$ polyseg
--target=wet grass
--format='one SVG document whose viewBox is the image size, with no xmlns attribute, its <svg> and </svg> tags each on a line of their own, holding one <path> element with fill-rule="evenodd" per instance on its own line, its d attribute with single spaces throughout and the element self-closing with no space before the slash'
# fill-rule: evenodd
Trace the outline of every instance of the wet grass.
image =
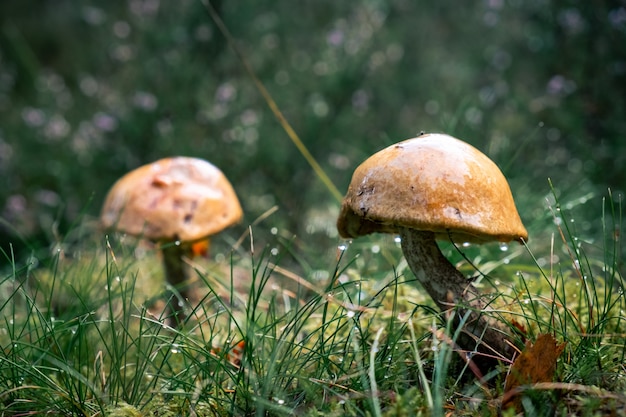
<svg viewBox="0 0 626 417">
<path fill-rule="evenodd" d="M 509 364 L 504 363 L 481 382 L 454 348 L 455 328 L 436 312 L 416 284 L 393 237 L 378 236 L 339 246 L 336 255 L 329 256 L 326 275 L 297 265 L 292 259 L 307 259 L 294 240 L 278 239 L 253 245 L 254 229 L 243 245 L 212 260 L 189 260 L 195 272 L 188 320 L 176 329 L 164 324 L 165 289 L 155 249 L 124 238 L 99 236 L 56 246 L 48 263 L 16 265 L 2 279 L 0 377 L 0 409 L 4 415 L 40 413 L 94 416 L 213 415 L 497 415 Z M 602 239 L 595 242 L 581 240 L 557 200 L 551 207 L 554 238 L 541 256 L 527 248 L 509 248 L 495 264 L 490 249 L 446 247 L 447 253 L 467 275 L 477 276 L 471 264 L 488 273 L 479 280 L 486 296 L 494 297 L 501 318 L 516 322 L 520 339 L 534 340 L 538 334 L 549 333 L 567 344 L 553 383 L 524 390 L 522 413 L 529 415 L 623 413 L 626 406 L 626 352 L 624 283 L 619 256 L 620 205 L 609 197 L 604 204 Z M 553 262 L 539 266 L 546 255 Z"/>
</svg>

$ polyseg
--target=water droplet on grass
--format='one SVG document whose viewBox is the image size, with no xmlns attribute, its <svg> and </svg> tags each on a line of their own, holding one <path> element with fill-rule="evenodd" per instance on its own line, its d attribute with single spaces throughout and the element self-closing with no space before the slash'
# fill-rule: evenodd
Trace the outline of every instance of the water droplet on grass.
<svg viewBox="0 0 626 417">
<path fill-rule="evenodd" d="M 351 318 L 355 316 L 355 312 L 351 310 L 349 310 L 348 312 L 347 310 L 346 316 L 349 318 Z"/>
<path fill-rule="evenodd" d="M 509 245 L 505 242 L 500 242 L 499 247 L 501 251 L 507 251 L 509 249 Z"/>
<path fill-rule="evenodd" d="M 394 240 L 396 244 L 401 244 L 402 240 L 400 236 L 396 236 L 395 235 Z"/>
<path fill-rule="evenodd" d="M 462 247 L 466 248 L 471 246 L 471 243 L 469 242 L 463 242 L 462 245 Z"/>
</svg>

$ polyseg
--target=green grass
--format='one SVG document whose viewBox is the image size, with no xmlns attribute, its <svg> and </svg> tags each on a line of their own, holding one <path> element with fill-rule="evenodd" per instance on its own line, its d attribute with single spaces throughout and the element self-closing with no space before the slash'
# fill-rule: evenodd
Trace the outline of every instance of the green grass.
<svg viewBox="0 0 626 417">
<path fill-rule="evenodd" d="M 0 410 L 3 415 L 22 415 L 149 416 L 304 415 L 309 416 L 498 415 L 508 363 L 486 376 L 482 384 L 450 344 L 458 330 L 440 318 L 416 285 L 393 237 L 379 236 L 356 241 L 327 259 L 327 274 L 310 271 L 296 238 L 243 244 L 220 260 L 193 260 L 195 291 L 188 320 L 177 330 L 163 324 L 165 286 L 155 250 L 138 242 L 95 234 L 66 243 L 59 242 L 48 261 L 14 266 L 1 282 L 0 365 Z M 504 320 L 514 319 L 524 331 L 519 335 L 531 341 L 540 333 L 549 333 L 568 344 L 559 362 L 554 382 L 525 388 L 521 404 L 525 415 L 602 415 L 609 412 L 626 413 L 626 352 L 624 280 L 620 272 L 621 203 L 608 196 L 602 207 L 603 238 L 594 242 L 580 240 L 574 222 L 556 200 L 551 208 L 554 226 L 543 238 L 554 236 L 541 254 L 509 248 L 500 264 L 486 261 L 495 255 L 489 248 L 463 248 L 466 261 L 450 246 L 446 251 L 462 270 L 475 274 L 469 261 L 490 274 L 482 278 L 482 286 L 494 299 Z M 230 349 L 242 340 L 246 342 L 240 364 L 227 355 Z M 555 259 L 557 253 L 560 261 L 543 264 L 542 258 Z"/>
</svg>

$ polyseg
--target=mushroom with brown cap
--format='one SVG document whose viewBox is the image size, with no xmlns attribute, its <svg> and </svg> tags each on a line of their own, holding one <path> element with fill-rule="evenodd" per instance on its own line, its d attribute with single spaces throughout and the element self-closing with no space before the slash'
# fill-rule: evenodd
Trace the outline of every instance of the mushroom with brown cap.
<svg viewBox="0 0 626 417">
<path fill-rule="evenodd" d="M 413 273 L 440 309 L 445 312 L 457 307 L 456 321 L 468 314 L 463 332 L 456 343 L 471 352 L 475 349 L 484 354 L 473 359 L 483 370 L 493 365 L 492 357 L 499 355 L 504 358 L 511 358 L 513 351 L 508 330 L 504 324 L 484 312 L 490 308 L 475 286 L 444 257 L 436 243 L 436 239 L 446 239 L 458 242 L 484 243 L 489 241 L 504 242 L 516 241 L 523 243 L 527 238 L 527 232 L 520 219 L 507 181 L 495 163 L 475 148 L 460 140 L 444 134 L 424 134 L 416 138 L 406 140 L 388 147 L 371 156 L 356 169 L 342 204 L 336 227 L 343 238 L 354 238 L 376 232 L 400 234 L 403 253 Z"/>
<path fill-rule="evenodd" d="M 183 286 L 187 278 L 183 257 L 193 243 L 209 237 L 241 221 L 243 213 L 239 201 L 231 184 L 219 169 L 207 161 L 197 158 L 179 156 L 163 159 L 140 167 L 128 173 L 117 181 L 107 194 L 101 213 L 101 224 L 108 229 L 114 229 L 132 235 L 145 238 L 158 243 L 162 253 L 166 279 L 179 293 L 184 301 L 188 296 Z M 181 320 L 184 316 L 181 303 L 175 303 L 173 309 L 177 320 Z"/>
</svg>

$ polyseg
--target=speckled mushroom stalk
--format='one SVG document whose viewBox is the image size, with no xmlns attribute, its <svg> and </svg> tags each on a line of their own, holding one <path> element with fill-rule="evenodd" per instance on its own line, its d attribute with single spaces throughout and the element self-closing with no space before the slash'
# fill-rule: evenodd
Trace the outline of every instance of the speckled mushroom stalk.
<svg viewBox="0 0 626 417">
<path fill-rule="evenodd" d="M 337 222 L 338 233 L 345 238 L 354 238 L 374 233 L 391 233 L 401 235 L 403 253 L 413 273 L 436 304 L 446 314 L 454 312 L 455 323 L 459 324 L 464 321 L 463 331 L 456 343 L 468 352 L 479 351 L 483 355 L 475 355 L 473 360 L 484 372 L 497 363 L 496 357 L 510 359 L 513 351 L 507 325 L 496 319 L 490 307 L 477 289 L 444 257 L 436 243 L 436 239 L 475 243 L 525 241 L 527 233 L 518 215 L 507 181 L 495 163 L 471 145 L 450 136 L 441 134 L 426 134 L 394 144 L 374 154 L 357 167 L 343 202 Z"/>
<path fill-rule="evenodd" d="M 164 273 L 166 281 L 173 289 L 173 293 L 170 302 L 173 303 L 171 309 L 174 316 L 172 319 L 173 324 L 181 323 L 186 317 L 184 310 L 184 306 L 189 297 L 189 292 L 186 286 L 188 279 L 187 268 L 185 264 L 184 258 L 189 252 L 184 245 L 178 244 L 172 242 L 163 244 L 160 249 L 162 254 Z"/>
<path fill-rule="evenodd" d="M 445 312 L 454 310 L 454 321 L 457 326 L 462 319 L 466 319 L 463 333 L 460 334 L 457 344 L 470 352 L 475 349 L 485 355 L 481 357 L 475 356 L 474 360 L 481 369 L 488 369 L 497 362 L 496 356 L 507 359 L 512 357 L 513 351 L 509 331 L 504 324 L 489 315 L 490 308 L 477 288 L 456 269 L 441 252 L 435 240 L 435 233 L 426 231 L 419 231 L 408 228 L 400 228 L 400 233 L 402 250 L 405 258 L 414 275 L 441 311 Z"/>
</svg>

